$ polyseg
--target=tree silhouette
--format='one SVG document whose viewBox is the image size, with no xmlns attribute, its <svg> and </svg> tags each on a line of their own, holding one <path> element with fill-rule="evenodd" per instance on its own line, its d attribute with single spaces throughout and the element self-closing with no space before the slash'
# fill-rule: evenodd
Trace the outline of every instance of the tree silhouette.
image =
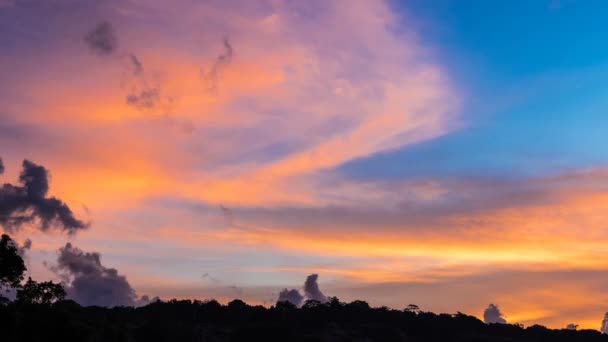
<svg viewBox="0 0 608 342">
<path fill-rule="evenodd" d="M 0 241 L 0 284 L 17 289 L 17 298 L 13 303 L 6 300 L 0 307 L 0 341 L 130 341 L 134 342 L 175 341 L 193 342 L 206 341 L 307 341 L 340 341 L 477 342 L 571 342 L 608 342 L 608 336 L 593 330 L 550 329 L 537 325 L 526 328 L 519 324 L 486 324 L 477 318 L 459 312 L 455 314 L 424 312 L 417 305 L 411 304 L 401 311 L 385 307 L 372 307 L 366 302 L 358 300 L 348 303 L 341 302 L 337 297 L 328 297 L 327 301 L 309 300 L 300 308 L 288 301 L 280 301 L 270 308 L 249 305 L 242 300 L 236 299 L 223 306 L 218 301 L 182 300 L 157 301 L 142 307 L 117 307 L 109 308 L 93 306 L 84 307 L 71 300 L 64 300 L 66 293 L 61 285 L 50 282 L 36 282 L 30 278 L 22 285 L 25 268 L 17 246 L 8 235 L 3 235 Z"/>
<path fill-rule="evenodd" d="M 12 239 L 7 235 L 3 234 L 0 239 L 0 288 L 18 287 L 23 279 L 26 268 L 23 260 L 19 253 L 18 247 Z"/>
<path fill-rule="evenodd" d="M 17 303 L 51 304 L 64 299 L 66 295 L 66 291 L 61 284 L 56 284 L 51 281 L 39 282 L 34 281 L 28 277 L 28 281 L 17 290 Z"/>
</svg>

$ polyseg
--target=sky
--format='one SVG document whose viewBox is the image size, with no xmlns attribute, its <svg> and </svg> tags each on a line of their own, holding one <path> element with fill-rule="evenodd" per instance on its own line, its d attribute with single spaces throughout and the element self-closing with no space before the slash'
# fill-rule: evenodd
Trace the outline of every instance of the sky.
<svg viewBox="0 0 608 342">
<path fill-rule="evenodd" d="M 228 301 L 237 297 L 253 304 L 273 305 L 283 288 L 300 288 L 309 274 L 317 274 L 322 293 L 348 301 L 358 299 L 399 309 L 413 303 L 428 311 L 471 314 L 481 318 L 489 303 L 497 304 L 508 322 L 562 328 L 573 322 L 581 328 L 599 329 L 608 304 L 608 175 L 607 104 L 608 48 L 604 42 L 606 2 L 563 0 L 505 1 L 391 0 L 387 1 L 181 0 L 169 3 L 158 0 L 0 0 L 0 154 L 5 169 L 0 182 L 18 185 L 24 158 L 49 171 L 49 190 L 25 211 L 34 213 L 58 198 L 82 224 L 72 233 L 62 221 L 41 227 L 41 217 L 14 227 L 3 226 L 18 242 L 33 241 L 25 259 L 33 279 L 66 281 L 62 256 L 85 255 L 102 263 L 100 278 L 113 267 L 138 295 Z"/>
</svg>

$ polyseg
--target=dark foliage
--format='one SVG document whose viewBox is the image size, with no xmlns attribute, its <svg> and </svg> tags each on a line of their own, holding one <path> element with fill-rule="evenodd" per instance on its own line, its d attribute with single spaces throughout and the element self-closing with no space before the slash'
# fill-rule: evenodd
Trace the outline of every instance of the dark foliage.
<svg viewBox="0 0 608 342">
<path fill-rule="evenodd" d="M 371 308 L 363 300 L 345 304 L 336 298 L 329 298 L 328 302 L 309 301 L 300 309 L 287 302 L 279 303 L 270 309 L 260 306 L 250 306 L 239 300 L 235 300 L 224 306 L 214 301 L 172 300 L 168 302 L 156 302 L 140 308 L 124 307 L 107 308 L 95 307 L 83 307 L 72 301 L 59 301 L 52 304 L 22 304 L 15 302 L 0 307 L 0 322 L 3 322 L 2 341 L 238 341 L 460 341 L 464 342 L 485 341 L 507 342 L 512 341 L 579 341 L 583 342 L 608 341 L 608 337 L 596 331 L 551 330 L 537 325 L 525 329 L 519 325 L 497 324 L 486 324 L 474 317 L 463 314 L 439 314 L 410 310 L 393 310 L 386 308 Z"/>
<path fill-rule="evenodd" d="M 19 305 L 28 304 L 41 304 L 48 305 L 64 299 L 66 295 L 65 290 L 61 284 L 56 284 L 51 281 L 37 283 L 30 278 L 25 284 L 21 284 L 24 274 L 27 269 L 21 256 L 20 250 L 16 243 L 7 235 L 3 234 L 0 240 L 0 287 L 9 290 L 9 288 L 17 290 L 16 295 L 16 301 Z M 0 296 L 0 305 L 7 305 L 9 301 L 8 298 Z"/>
<path fill-rule="evenodd" d="M 53 281 L 39 282 L 34 281 L 29 277 L 28 281 L 17 290 L 17 303 L 50 304 L 65 299 L 66 292 L 62 285 L 51 282 Z"/>
<path fill-rule="evenodd" d="M 7 287 L 13 287 L 18 286 L 23 279 L 23 275 L 26 270 L 23 260 L 19 253 L 19 248 L 11 238 L 7 235 L 3 234 L 0 240 L 0 288 Z"/>
</svg>

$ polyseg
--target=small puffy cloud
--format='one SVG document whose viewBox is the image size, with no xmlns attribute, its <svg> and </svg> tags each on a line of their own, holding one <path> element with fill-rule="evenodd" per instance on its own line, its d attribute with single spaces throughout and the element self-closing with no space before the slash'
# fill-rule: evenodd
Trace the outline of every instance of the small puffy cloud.
<svg viewBox="0 0 608 342">
<path fill-rule="evenodd" d="M 315 300 L 323 303 L 327 302 L 327 298 L 321 291 L 318 285 L 318 274 L 312 274 L 307 277 L 303 287 L 304 294 L 301 294 L 299 290 L 295 289 L 283 289 L 279 294 L 278 302 L 287 301 L 297 306 L 301 306 L 305 300 Z"/>
<path fill-rule="evenodd" d="M 505 324 L 508 322 L 504 319 L 503 314 L 500 310 L 497 305 L 493 304 L 489 304 L 489 305 L 485 310 L 483 315 L 485 323 L 489 324 L 494 323 Z"/>
<path fill-rule="evenodd" d="M 287 289 L 283 289 L 279 294 L 278 302 L 282 302 L 286 301 L 291 303 L 299 307 L 302 303 L 304 298 L 297 289 L 293 289 L 289 290 Z"/>
<path fill-rule="evenodd" d="M 326 302 L 327 298 L 321 291 L 318 285 L 318 274 L 312 274 L 307 277 L 304 285 L 304 289 L 305 295 L 308 300 L 315 300 L 321 302 Z"/>
</svg>

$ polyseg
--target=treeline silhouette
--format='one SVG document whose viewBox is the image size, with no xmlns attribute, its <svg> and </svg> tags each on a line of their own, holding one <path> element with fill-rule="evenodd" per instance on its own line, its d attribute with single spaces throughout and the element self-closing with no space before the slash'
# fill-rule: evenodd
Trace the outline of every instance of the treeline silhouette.
<svg viewBox="0 0 608 342">
<path fill-rule="evenodd" d="M 140 308 L 126 307 L 105 308 L 99 307 L 83 307 L 70 300 L 64 300 L 49 304 L 14 302 L 0 306 L 1 340 L 6 341 L 472 341 L 608 341 L 608 337 L 595 330 L 553 330 L 537 325 L 526 328 L 517 325 L 501 324 L 486 324 L 474 317 L 459 313 L 454 315 L 370 307 L 364 302 L 341 303 L 335 297 L 329 303 L 308 302 L 300 309 L 287 302 L 281 302 L 270 308 L 259 306 L 250 306 L 239 300 L 234 300 L 226 305 L 221 305 L 215 301 L 172 300 L 167 302 L 156 302 Z"/>
<path fill-rule="evenodd" d="M 341 302 L 337 297 L 331 297 L 324 303 L 310 299 L 299 308 L 287 301 L 278 302 L 270 308 L 249 305 L 237 299 L 223 306 L 216 301 L 181 300 L 157 301 L 141 307 L 119 307 L 109 308 L 93 306 L 84 307 L 71 300 L 65 300 L 65 292 L 61 284 L 49 282 L 23 281 L 25 268 L 18 248 L 6 234 L 0 241 L 0 285 L 7 289 L 12 289 L 15 296 L 12 300 L 4 296 L 0 302 L 0 341 L 147 341 L 395 341 L 552 341 L 608 341 L 608 337 L 595 330 L 553 330 L 537 325 L 525 328 L 521 325 L 499 324 L 486 324 L 475 317 L 461 313 L 453 314 L 437 314 L 422 311 L 413 304 L 400 311 L 384 307 L 372 308 L 365 301 Z"/>
</svg>

